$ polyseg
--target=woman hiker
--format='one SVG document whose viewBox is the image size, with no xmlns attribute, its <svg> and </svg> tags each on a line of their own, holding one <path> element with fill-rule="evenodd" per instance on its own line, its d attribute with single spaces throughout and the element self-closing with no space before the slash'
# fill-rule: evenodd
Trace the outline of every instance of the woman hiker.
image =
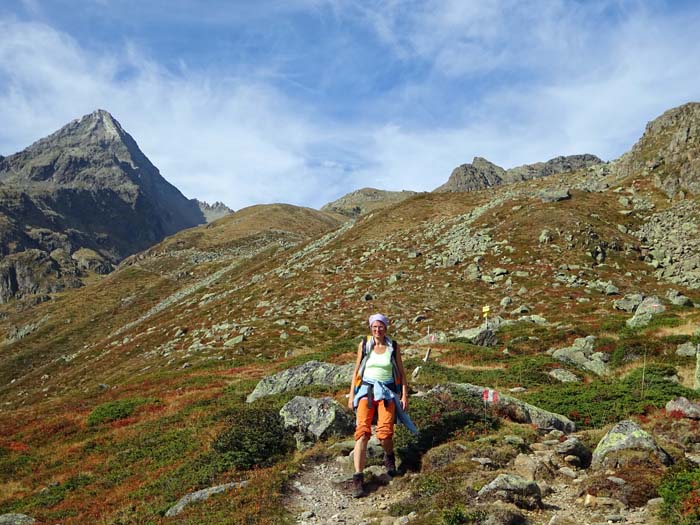
<svg viewBox="0 0 700 525">
<path fill-rule="evenodd" d="M 355 433 L 353 489 L 352 496 L 357 498 L 365 495 L 363 471 L 366 463 L 367 447 L 370 436 L 373 419 L 377 411 L 377 421 L 376 434 L 384 450 L 384 465 L 389 475 L 396 475 L 396 467 L 393 438 L 396 417 L 412 432 L 417 433 L 416 429 L 405 411 L 408 406 L 408 389 L 405 372 L 398 344 L 390 339 L 386 334 L 389 321 L 384 315 L 377 313 L 369 317 L 370 335 L 358 345 L 356 362 L 353 374 L 348 403 L 349 409 L 356 409 L 356 428 Z"/>
</svg>

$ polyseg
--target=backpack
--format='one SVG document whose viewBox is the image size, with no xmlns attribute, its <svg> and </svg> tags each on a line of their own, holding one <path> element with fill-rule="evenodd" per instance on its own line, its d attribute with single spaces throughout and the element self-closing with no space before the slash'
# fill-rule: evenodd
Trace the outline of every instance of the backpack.
<svg viewBox="0 0 700 525">
<path fill-rule="evenodd" d="M 354 394 L 357 394 L 362 384 L 365 367 L 374 346 L 372 335 L 367 335 L 362 342 L 362 357 L 357 376 L 355 378 Z M 390 338 L 385 336 L 385 338 L 392 348 L 392 353 L 391 358 L 393 379 L 395 386 L 394 391 L 398 394 L 400 394 L 402 390 L 403 378 L 400 373 L 396 360 L 396 343 Z"/>
</svg>

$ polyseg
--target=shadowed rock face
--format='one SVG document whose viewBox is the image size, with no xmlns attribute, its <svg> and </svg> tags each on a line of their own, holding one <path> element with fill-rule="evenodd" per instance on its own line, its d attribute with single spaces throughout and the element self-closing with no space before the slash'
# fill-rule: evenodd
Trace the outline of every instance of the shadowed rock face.
<svg viewBox="0 0 700 525">
<path fill-rule="evenodd" d="M 204 216 L 195 202 L 190 201 L 162 177 L 157 169 L 140 150 L 134 140 L 108 112 L 99 110 L 69 124 L 19 153 L 0 159 L 0 254 L 4 256 L 34 249 L 50 254 L 53 250 L 60 249 L 70 255 L 83 247 L 92 250 L 114 265 L 130 254 L 146 249 L 171 234 L 204 222 Z M 29 287 L 13 290 L 13 297 L 30 293 L 37 283 Z M 75 268 L 63 268 L 57 260 L 59 281 L 62 273 L 75 274 Z"/>
<path fill-rule="evenodd" d="M 602 163 L 601 159 L 594 155 L 584 154 L 582 155 L 562 156 L 556 157 L 546 162 L 520 166 L 506 170 L 481 157 L 475 157 L 471 164 L 463 164 L 454 169 L 447 182 L 434 190 L 436 192 L 464 192 L 475 191 L 495 186 L 544 177 L 560 173 L 573 172 Z"/>
</svg>

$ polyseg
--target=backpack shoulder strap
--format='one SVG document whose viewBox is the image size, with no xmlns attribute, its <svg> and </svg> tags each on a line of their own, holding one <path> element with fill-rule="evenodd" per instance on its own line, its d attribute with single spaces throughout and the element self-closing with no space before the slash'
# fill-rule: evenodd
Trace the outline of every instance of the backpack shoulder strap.
<svg viewBox="0 0 700 525">
<path fill-rule="evenodd" d="M 394 340 L 387 338 L 390 342 L 392 347 L 392 351 L 391 360 L 393 374 L 395 385 L 399 386 L 403 384 L 404 379 L 401 375 L 396 358 L 397 348 L 398 344 Z"/>
<path fill-rule="evenodd" d="M 364 359 L 371 348 L 370 341 L 371 341 L 370 336 L 367 336 L 362 339 L 362 358 Z"/>
</svg>

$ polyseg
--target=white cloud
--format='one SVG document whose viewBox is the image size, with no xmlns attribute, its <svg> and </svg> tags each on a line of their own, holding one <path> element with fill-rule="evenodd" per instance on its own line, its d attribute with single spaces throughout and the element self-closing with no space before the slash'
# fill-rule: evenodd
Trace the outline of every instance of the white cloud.
<svg viewBox="0 0 700 525">
<path fill-rule="evenodd" d="M 235 208 L 258 202 L 284 201 L 296 203 L 315 202 L 316 187 L 322 184 L 319 173 L 311 172 L 307 166 L 306 148 L 324 135 L 308 119 L 308 108 L 298 107 L 270 86 L 239 78 L 214 78 L 193 74 L 185 77 L 173 74 L 143 56 L 132 45 L 120 56 L 95 55 L 80 48 L 72 39 L 44 25 L 4 21 L 0 28 L 5 36 L 0 43 L 0 76 L 3 87 L 0 91 L 0 119 L 4 124 L 0 142 L 3 155 L 14 152 L 72 120 L 97 108 L 107 109 L 120 121 L 166 178 L 189 197 L 223 201 Z"/>
<path fill-rule="evenodd" d="M 526 10 L 520 2 L 386 1 L 381 9 L 327 0 L 299 0 L 293 8 L 320 11 L 329 7 L 341 26 L 347 22 L 369 24 L 386 47 L 377 49 L 378 57 L 388 51 L 410 71 L 415 62 L 424 65 L 425 75 L 407 74 L 384 90 L 368 91 L 357 106 L 370 108 L 355 118 L 323 114 L 310 97 L 304 102 L 284 92 L 274 62 L 235 65 L 236 75 L 182 66 L 176 71 L 168 70 L 137 45 L 128 42 L 122 51 L 90 51 L 65 34 L 45 24 L 0 20 L 0 154 L 9 154 L 97 107 L 111 111 L 167 179 L 189 197 L 224 202 L 234 208 L 261 202 L 286 202 L 317 207 L 348 192 L 367 186 L 391 189 L 430 190 L 445 182 L 454 167 L 481 155 L 505 167 L 545 160 L 560 154 L 591 153 L 610 159 L 624 152 L 640 135 L 647 120 L 674 106 L 700 97 L 700 43 L 690 37 L 698 21 L 697 15 L 680 18 L 647 11 L 628 1 L 624 19 L 609 27 L 597 24 L 606 3 L 544 2 Z M 340 56 L 333 63 L 346 64 Z M 275 9 L 274 1 L 263 8 Z"/>
</svg>

